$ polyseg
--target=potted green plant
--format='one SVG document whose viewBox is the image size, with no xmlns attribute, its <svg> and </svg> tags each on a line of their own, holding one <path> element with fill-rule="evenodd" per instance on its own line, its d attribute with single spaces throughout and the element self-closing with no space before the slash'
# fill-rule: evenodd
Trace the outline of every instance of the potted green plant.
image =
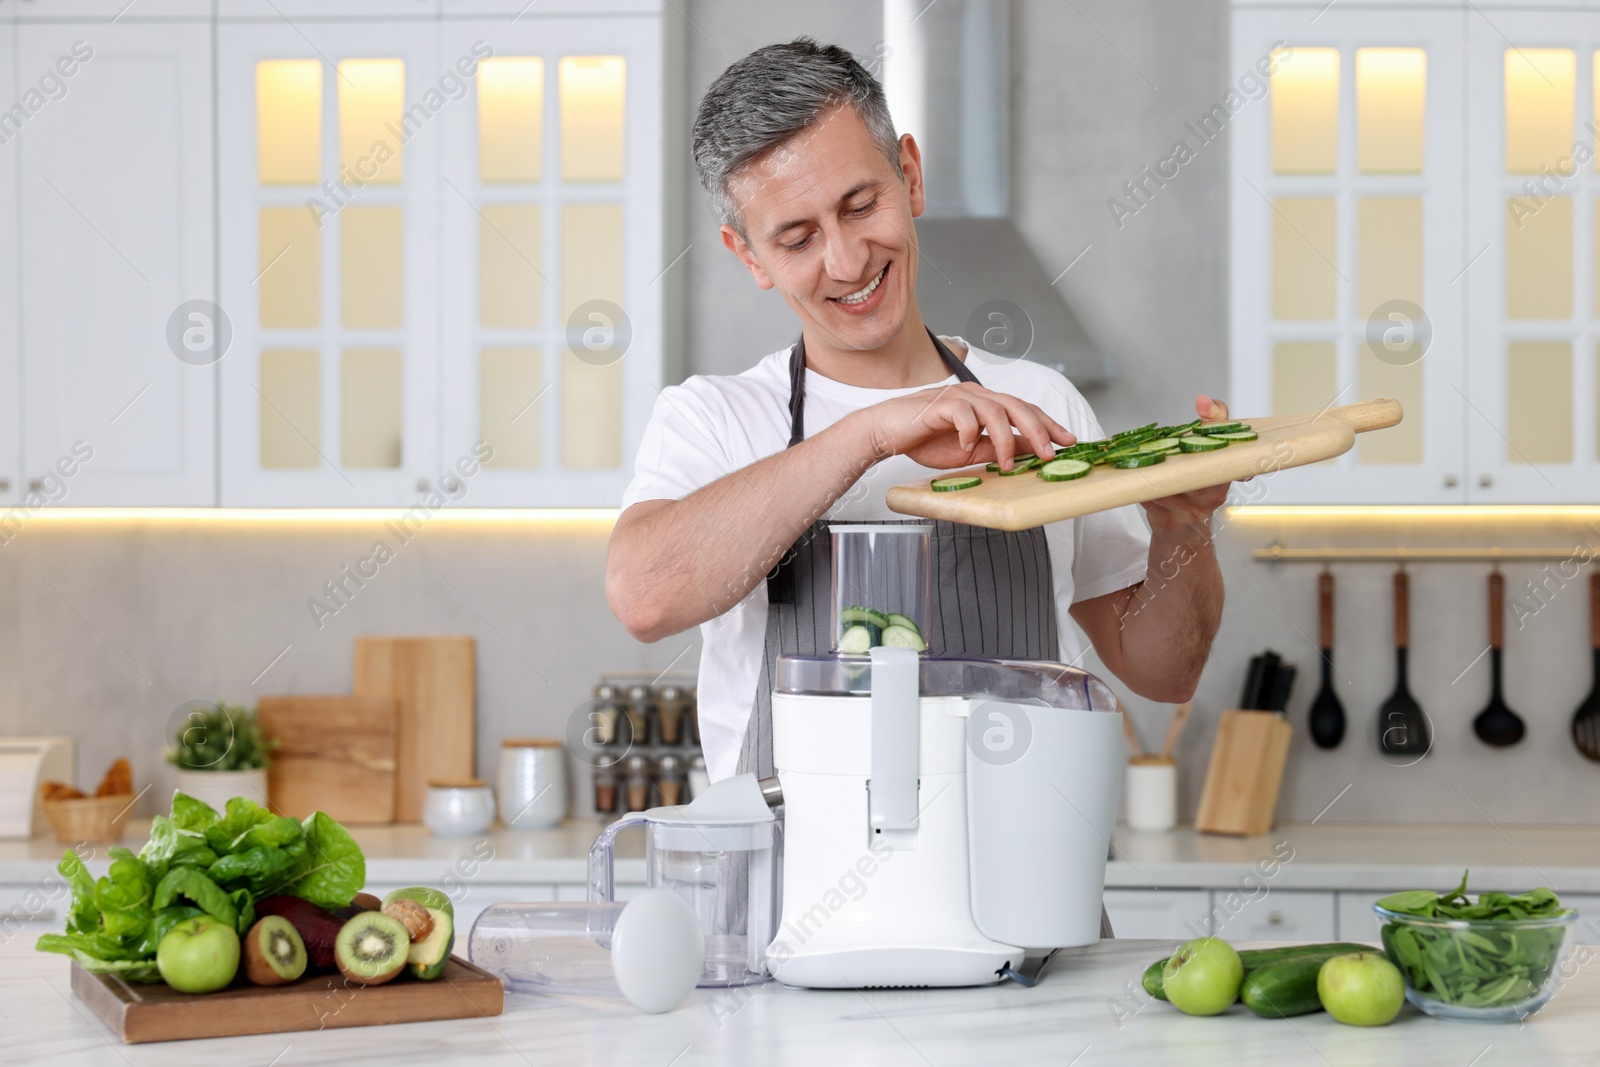
<svg viewBox="0 0 1600 1067">
<path fill-rule="evenodd" d="M 167 749 L 166 760 L 177 767 L 178 790 L 202 800 L 221 813 L 229 798 L 243 796 L 265 807 L 268 803 L 266 770 L 275 741 L 262 735 L 256 710 L 219 701 L 214 706 L 200 701 L 190 707 L 176 728 L 172 746 Z"/>
</svg>

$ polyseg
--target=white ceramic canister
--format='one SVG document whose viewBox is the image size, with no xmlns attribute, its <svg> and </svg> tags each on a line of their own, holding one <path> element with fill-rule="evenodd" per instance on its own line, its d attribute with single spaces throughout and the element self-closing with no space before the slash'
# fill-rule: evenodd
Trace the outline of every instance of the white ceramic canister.
<svg viewBox="0 0 1600 1067">
<path fill-rule="evenodd" d="M 1176 766 L 1174 761 L 1157 757 L 1144 757 L 1130 761 L 1126 769 L 1125 786 L 1125 817 L 1130 829 L 1144 831 L 1160 831 L 1172 829 L 1176 823 Z"/>
<path fill-rule="evenodd" d="M 495 799 L 488 783 L 480 779 L 461 779 L 457 780 L 429 780 L 422 821 L 434 835 L 444 837 L 468 836 L 484 832 L 492 826 L 495 816 Z"/>
<path fill-rule="evenodd" d="M 177 772 L 177 789 L 209 805 L 220 814 L 224 812 L 228 800 L 234 797 L 243 797 L 263 807 L 269 807 L 267 770 L 263 769 L 231 770 L 227 771 L 187 769 L 179 768 Z"/>
<path fill-rule="evenodd" d="M 503 741 L 498 784 L 498 798 L 501 817 L 508 827 L 519 830 L 545 829 L 557 826 L 566 816 L 568 799 L 566 758 L 561 742 L 550 739 L 513 739 Z"/>
</svg>

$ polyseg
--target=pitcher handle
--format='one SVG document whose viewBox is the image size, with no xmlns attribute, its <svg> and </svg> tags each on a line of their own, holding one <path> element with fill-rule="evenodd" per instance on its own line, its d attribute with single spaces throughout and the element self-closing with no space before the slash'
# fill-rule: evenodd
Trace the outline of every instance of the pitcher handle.
<svg viewBox="0 0 1600 1067">
<path fill-rule="evenodd" d="M 614 902 L 614 841 L 616 833 L 626 826 L 644 823 L 646 819 L 643 812 L 633 812 L 612 823 L 602 831 L 590 848 L 588 861 L 589 877 L 589 901 L 594 902 Z"/>
</svg>

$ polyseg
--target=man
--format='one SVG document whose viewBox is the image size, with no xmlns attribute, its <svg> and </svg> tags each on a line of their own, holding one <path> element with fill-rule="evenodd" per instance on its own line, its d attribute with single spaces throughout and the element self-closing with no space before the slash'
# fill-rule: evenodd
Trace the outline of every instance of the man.
<svg viewBox="0 0 1600 1067">
<path fill-rule="evenodd" d="M 801 322 L 801 341 L 736 376 L 697 376 L 664 391 L 648 426 L 610 547 L 606 589 L 613 611 L 636 638 L 652 642 L 700 624 L 704 638 L 699 679 L 700 731 L 712 780 L 749 770 L 772 774 L 770 697 L 777 655 L 827 651 L 831 640 L 827 523 L 901 520 L 883 504 L 886 487 L 991 460 L 1008 470 L 1013 456 L 1104 436 L 1089 406 L 1067 379 L 1034 363 L 1000 360 L 957 338 L 937 338 L 924 326 L 916 299 L 918 260 L 914 220 L 925 208 L 920 150 L 910 134 L 897 138 L 879 84 L 844 50 L 801 39 L 760 49 L 729 67 L 706 92 L 693 130 L 693 152 L 701 181 L 722 216 L 721 239 L 763 289 L 777 289 Z M 1064 608 L 1088 636 L 1103 662 L 1129 689 L 1151 699 L 1176 703 L 1192 696 L 1220 618 L 1224 589 L 1211 545 L 1210 516 L 1225 498 L 1225 485 L 1150 502 L 1111 511 L 1014 534 L 939 522 L 932 539 L 934 583 L 928 638 L 934 654 L 1075 660 L 1077 639 L 1058 617 Z M 1148 568 L 1181 564 L 1157 594 L 1143 585 Z M 1227 418 L 1226 406 L 1200 396 L 1201 417 Z"/>
</svg>

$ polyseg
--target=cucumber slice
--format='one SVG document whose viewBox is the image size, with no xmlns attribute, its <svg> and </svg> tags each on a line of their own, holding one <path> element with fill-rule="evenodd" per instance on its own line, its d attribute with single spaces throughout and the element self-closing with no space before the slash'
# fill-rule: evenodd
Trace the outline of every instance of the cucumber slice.
<svg viewBox="0 0 1600 1067">
<path fill-rule="evenodd" d="M 1008 471 L 1004 470 L 999 471 L 999 475 L 1003 477 L 1008 476 L 1014 476 L 1032 470 L 1039 465 L 1038 457 L 1034 457 L 1027 460 L 1016 462 L 1012 469 Z"/>
<path fill-rule="evenodd" d="M 1229 442 L 1202 435 L 1191 435 L 1180 439 L 1179 444 L 1180 450 L 1185 453 L 1212 451 L 1227 447 Z"/>
<path fill-rule="evenodd" d="M 862 624 L 855 624 L 847 627 L 840 636 L 838 643 L 838 651 L 845 654 L 867 654 L 874 644 L 873 636 L 867 626 Z"/>
<path fill-rule="evenodd" d="M 906 615 L 898 613 L 889 613 L 887 617 L 889 621 L 890 627 L 899 627 L 911 630 L 915 632 L 920 636 L 922 632 L 916 622 Z"/>
<path fill-rule="evenodd" d="M 1013 461 L 1015 465 L 1019 466 L 1027 461 L 1038 460 L 1037 455 L 1032 453 L 1021 453 L 1013 456 Z M 998 462 L 993 462 L 986 464 L 985 469 L 991 472 L 1001 472 L 1001 468 Z"/>
<path fill-rule="evenodd" d="M 1066 458 L 1048 462 L 1039 468 L 1038 476 L 1047 481 L 1059 481 L 1074 480 L 1086 476 L 1092 469 L 1092 463 L 1080 459 Z"/>
<path fill-rule="evenodd" d="M 982 484 L 982 477 L 968 475 L 934 479 L 931 483 L 931 489 L 936 492 L 947 492 L 958 491 L 972 488 Z"/>
<path fill-rule="evenodd" d="M 899 647 L 910 648 L 920 652 L 926 652 L 928 645 L 918 630 L 900 626 L 892 626 L 883 632 L 883 645 L 889 647 Z"/>
<path fill-rule="evenodd" d="M 1220 433 L 1234 432 L 1249 428 L 1242 422 L 1235 421 L 1231 422 L 1216 423 L 1209 425 L 1203 425 L 1198 428 L 1197 432 L 1208 436 Z"/>
<path fill-rule="evenodd" d="M 1113 461 L 1113 466 L 1120 469 L 1133 469 L 1147 467 L 1165 461 L 1168 453 L 1160 452 L 1155 452 L 1124 456 Z"/>
<path fill-rule="evenodd" d="M 1169 451 L 1178 449 L 1180 445 L 1179 439 L 1175 437 L 1163 437 L 1150 440 L 1143 443 L 1137 448 L 1139 452 Z"/>
<path fill-rule="evenodd" d="M 1253 430 L 1246 428 L 1238 431 L 1219 433 L 1212 433 L 1208 435 L 1214 439 L 1229 442 L 1240 442 L 1257 440 L 1259 435 Z"/>
<path fill-rule="evenodd" d="M 869 624 L 881 630 L 892 624 L 888 616 L 870 607 L 857 605 L 843 608 L 840 612 L 840 622 L 845 625 L 858 624 Z"/>
<path fill-rule="evenodd" d="M 1156 422 L 1152 422 L 1143 426 L 1132 429 L 1119 432 L 1113 435 L 1112 441 L 1122 440 L 1134 435 L 1142 433 L 1149 430 L 1156 429 L 1160 424 Z"/>
</svg>

